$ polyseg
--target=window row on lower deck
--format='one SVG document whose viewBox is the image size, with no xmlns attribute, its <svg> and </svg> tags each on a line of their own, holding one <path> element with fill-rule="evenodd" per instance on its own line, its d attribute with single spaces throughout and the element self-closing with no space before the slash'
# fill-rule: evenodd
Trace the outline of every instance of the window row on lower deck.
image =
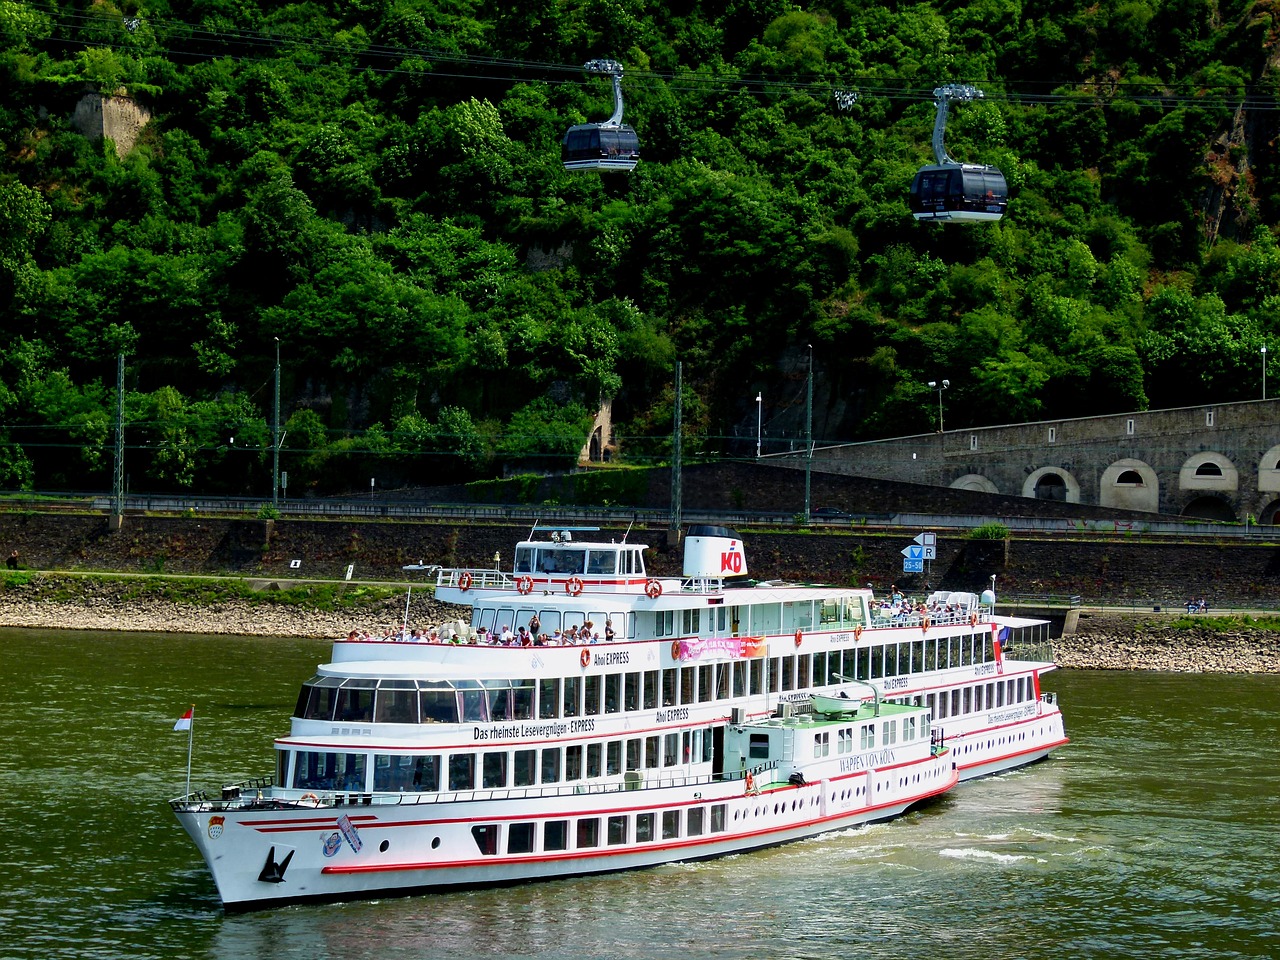
<svg viewBox="0 0 1280 960">
<path fill-rule="evenodd" d="M 595 850 L 602 847 L 659 841 L 671 841 L 727 831 L 727 803 L 678 809 L 541 821 L 477 824 L 471 826 L 471 833 L 481 855 L 548 853 Z"/>
<path fill-rule="evenodd" d="M 298 750 L 281 752 L 279 760 L 282 767 L 279 781 L 297 789 L 316 791 L 429 793 L 444 790 L 452 792 L 575 784 L 583 781 L 622 775 L 624 771 L 671 768 L 711 760 L 712 742 L 710 731 L 698 729 L 590 743 L 453 752 L 442 754 L 404 754 Z M 292 755 L 292 774 L 287 770 Z"/>
</svg>

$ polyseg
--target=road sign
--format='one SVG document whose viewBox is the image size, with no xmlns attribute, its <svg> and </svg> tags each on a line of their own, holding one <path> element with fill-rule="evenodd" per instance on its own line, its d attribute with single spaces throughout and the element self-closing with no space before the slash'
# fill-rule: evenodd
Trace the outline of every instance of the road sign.
<svg viewBox="0 0 1280 960">
<path fill-rule="evenodd" d="M 923 558 L 927 560 L 932 560 L 936 559 L 936 547 L 932 546 L 922 546 L 923 554 Z"/>
<path fill-rule="evenodd" d="M 914 538 L 914 542 L 925 547 L 936 547 L 936 534 L 932 532 L 926 532 L 918 535 Z"/>
<path fill-rule="evenodd" d="M 917 559 L 908 558 L 903 559 L 903 573 L 924 573 L 924 562 L 923 558 Z"/>
<path fill-rule="evenodd" d="M 922 560 L 926 558 L 925 553 L 925 548 L 918 545 L 912 545 L 900 550 L 903 556 L 910 560 Z"/>
</svg>

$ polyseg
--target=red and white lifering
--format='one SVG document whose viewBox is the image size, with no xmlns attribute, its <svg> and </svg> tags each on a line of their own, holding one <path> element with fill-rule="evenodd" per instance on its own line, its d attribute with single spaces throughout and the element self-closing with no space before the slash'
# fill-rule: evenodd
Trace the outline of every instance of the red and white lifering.
<svg viewBox="0 0 1280 960">
<path fill-rule="evenodd" d="M 854 631 L 855 637 L 855 641 L 860 640 L 863 630 L 863 626 L 859 624 L 855 627 Z"/>
<path fill-rule="evenodd" d="M 463 591 L 469 590 L 473 582 L 473 577 L 471 573 L 467 571 L 463 571 L 459 576 L 458 581 L 458 587 Z"/>
<path fill-rule="evenodd" d="M 922 621 L 922 632 L 927 632 L 930 628 L 931 622 L 929 617 L 925 616 Z"/>
<path fill-rule="evenodd" d="M 795 647 L 799 648 L 801 646 L 803 639 L 803 635 L 802 631 L 798 629 L 795 633 L 794 638 Z"/>
<path fill-rule="evenodd" d="M 519 593 L 523 595 L 529 594 L 533 588 L 533 582 L 531 576 L 524 575 L 516 579 L 516 586 Z"/>
<path fill-rule="evenodd" d="M 582 593 L 584 586 L 582 579 L 576 575 L 569 577 L 565 584 L 566 592 L 571 596 L 577 596 Z"/>
<path fill-rule="evenodd" d="M 681 644 L 679 640 L 673 640 L 671 646 L 671 654 L 673 659 L 677 660 L 681 660 Z"/>
<path fill-rule="evenodd" d="M 976 612 L 970 614 L 969 622 L 971 626 L 976 626 L 978 622 L 978 616 Z"/>
<path fill-rule="evenodd" d="M 584 648 L 581 652 L 580 657 L 580 665 L 585 668 L 589 665 L 591 657 L 589 650 Z"/>
<path fill-rule="evenodd" d="M 648 579 L 645 585 L 645 593 L 651 599 L 656 599 L 662 594 L 663 590 L 661 582 L 655 579 Z"/>
</svg>

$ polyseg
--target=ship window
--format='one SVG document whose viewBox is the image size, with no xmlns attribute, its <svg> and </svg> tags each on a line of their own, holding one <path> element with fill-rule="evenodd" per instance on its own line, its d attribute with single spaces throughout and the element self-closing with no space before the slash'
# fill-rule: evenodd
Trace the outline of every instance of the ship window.
<svg viewBox="0 0 1280 960">
<path fill-rule="evenodd" d="M 781 657 L 782 691 L 789 691 L 794 689 L 795 671 L 795 656 Z"/>
<path fill-rule="evenodd" d="M 641 759 L 642 741 L 637 738 L 633 738 L 626 741 L 626 769 L 629 771 L 639 770 L 641 766 Z"/>
<path fill-rule="evenodd" d="M 564 678 L 563 717 L 569 717 L 578 716 L 580 712 L 581 678 L 572 676 Z"/>
<path fill-rule="evenodd" d="M 637 814 L 635 828 L 635 836 L 636 842 L 646 842 L 654 840 L 655 813 L 650 812 Z"/>
<path fill-rule="evenodd" d="M 821 731 L 815 735 L 813 754 L 815 759 L 823 758 L 830 754 L 830 731 Z"/>
<path fill-rule="evenodd" d="M 662 812 L 662 837 L 664 840 L 669 839 L 675 839 L 679 837 L 679 830 L 680 818 L 678 810 L 668 810 Z"/>
<path fill-rule="evenodd" d="M 659 671 L 655 670 L 651 671 L 646 671 L 644 675 L 644 709 L 649 710 L 656 708 L 659 694 Z"/>
<path fill-rule="evenodd" d="M 714 699 L 714 681 L 713 668 L 711 664 L 702 664 L 697 667 L 698 677 L 699 697 L 702 702 L 706 702 Z"/>
<path fill-rule="evenodd" d="M 700 807 L 691 807 L 687 813 L 687 836 L 698 836 L 703 834 L 704 830 L 704 826 L 705 810 Z"/>
<path fill-rule="evenodd" d="M 657 735 L 652 735 L 645 738 L 645 768 L 655 768 L 659 767 L 660 761 L 659 749 L 660 745 L 660 737 Z"/>
<path fill-rule="evenodd" d="M 662 671 L 662 701 L 664 706 L 673 706 L 676 702 L 678 675 L 678 671 L 674 669 L 666 669 Z"/>
<path fill-rule="evenodd" d="M 556 747 L 542 749 L 541 782 L 545 784 L 559 782 L 561 778 L 561 748 Z"/>
<path fill-rule="evenodd" d="M 544 719 L 551 719 L 559 716 L 560 698 L 560 680 L 555 678 L 541 680 L 539 686 L 539 718 Z"/>
<path fill-rule="evenodd" d="M 810 677 L 812 656 L 806 654 L 802 654 L 797 657 L 797 688 L 804 689 L 810 685 Z"/>
<path fill-rule="evenodd" d="M 347 722 L 371 722 L 373 716 L 374 688 L 376 681 L 370 680 L 348 680 L 344 681 L 338 693 L 334 719 Z"/>
<path fill-rule="evenodd" d="M 535 769 L 537 750 L 527 749 L 514 751 L 512 758 L 512 764 L 513 786 L 518 787 L 532 786 L 535 782 Z"/>
<path fill-rule="evenodd" d="M 586 818 L 577 820 L 577 834 L 576 845 L 578 849 L 598 847 L 599 843 L 600 822 L 598 818 Z"/>
<path fill-rule="evenodd" d="M 838 729 L 837 744 L 837 754 L 846 754 L 852 752 L 853 748 L 853 733 L 851 728 Z"/>
<path fill-rule="evenodd" d="M 340 791 L 364 791 L 366 754 L 299 751 L 296 760 L 293 786 L 300 789 Z"/>
<path fill-rule="evenodd" d="M 565 748 L 564 780 L 569 781 L 582 780 L 583 771 L 582 767 L 583 757 L 583 745 L 572 745 Z"/>
<path fill-rule="evenodd" d="M 534 548 L 526 546 L 517 546 L 513 569 L 515 573 L 530 573 L 534 571 Z"/>
<path fill-rule="evenodd" d="M 751 660 L 749 667 L 750 679 L 750 692 L 753 696 L 764 692 L 764 661 L 758 658 Z"/>
<path fill-rule="evenodd" d="M 622 746 L 621 741 L 611 741 L 606 746 L 606 775 L 615 776 L 622 772 Z"/>
<path fill-rule="evenodd" d="M 591 779 L 600 777 L 602 772 L 602 757 L 603 755 L 602 744 L 598 743 L 591 743 L 586 746 L 585 757 L 586 755 L 586 777 Z"/>
<path fill-rule="evenodd" d="M 865 750 L 872 749 L 875 745 L 875 728 L 873 724 L 865 724 L 860 727 L 860 749 Z"/>
<path fill-rule="evenodd" d="M 747 684 L 748 664 L 744 661 L 738 661 L 733 664 L 733 695 L 736 697 L 742 697 L 747 695 Z"/>
<path fill-rule="evenodd" d="M 601 698 L 601 677 L 598 673 L 584 676 L 584 715 L 594 716 L 600 714 Z"/>
<path fill-rule="evenodd" d="M 697 702 L 696 689 L 696 675 L 695 668 L 690 666 L 680 668 L 680 703 L 685 704 L 692 704 Z"/>
<path fill-rule="evenodd" d="M 471 753 L 451 754 L 449 758 L 448 773 L 449 787 L 450 791 L 463 791 L 475 789 L 476 765 L 475 755 Z"/>
<path fill-rule="evenodd" d="M 682 633 L 686 635 L 691 635 L 700 633 L 701 629 L 701 610 L 697 609 L 687 609 L 682 611 Z"/>
<path fill-rule="evenodd" d="M 628 816 L 619 815 L 607 817 L 607 844 L 612 845 L 620 845 L 628 842 Z"/>
<path fill-rule="evenodd" d="M 715 804 L 710 807 L 710 832 L 714 833 L 719 832 L 723 832 L 726 828 L 726 824 L 727 804 Z"/>
<path fill-rule="evenodd" d="M 296 716 L 307 719 L 332 720 L 335 716 L 338 690 L 342 682 L 341 678 L 317 676 L 303 685 L 295 712 Z"/>
<path fill-rule="evenodd" d="M 586 573 L 592 575 L 612 575 L 616 573 L 616 553 L 612 550 L 591 549 L 587 551 L 587 562 Z"/>
<path fill-rule="evenodd" d="M 770 754 L 769 745 L 769 738 L 768 734 L 758 733 L 751 733 L 749 740 L 749 750 L 748 755 L 750 759 L 757 760 L 761 760 L 768 759 Z"/>
<path fill-rule="evenodd" d="M 509 823 L 507 830 L 507 854 L 520 854 L 534 852 L 534 834 L 535 824 L 530 822 Z"/>
<path fill-rule="evenodd" d="M 677 765 L 679 761 L 679 747 L 680 735 L 676 733 L 663 734 L 663 766 L 668 767 Z"/>
<path fill-rule="evenodd" d="M 910 742 L 915 739 L 916 717 L 909 717 L 904 719 L 903 728 L 903 742 Z"/>
<path fill-rule="evenodd" d="M 603 677 L 604 691 L 604 713 L 616 713 L 620 711 L 621 705 L 622 674 L 610 674 Z"/>
<path fill-rule="evenodd" d="M 625 674 L 624 689 L 624 710 L 633 711 L 639 709 L 640 698 L 641 675 L 638 671 Z"/>
<path fill-rule="evenodd" d="M 479 852 L 484 855 L 497 855 L 498 826 L 494 824 L 478 824 L 472 826 L 471 831 Z"/>
<path fill-rule="evenodd" d="M 379 681 L 374 714 L 374 722 L 418 723 L 418 701 L 416 683 L 411 680 L 394 680 L 384 679 Z"/>
<path fill-rule="evenodd" d="M 487 789 L 500 789 L 507 786 L 507 773 L 508 755 L 505 751 L 484 753 L 482 764 L 482 786 Z"/>
<path fill-rule="evenodd" d="M 543 827 L 543 851 L 563 851 L 568 849 L 568 821 L 564 820 L 546 821 Z"/>
<path fill-rule="evenodd" d="M 439 790 L 439 757 L 423 757 L 377 755 L 375 758 L 374 791 L 433 792 Z"/>
<path fill-rule="evenodd" d="M 674 635 L 675 631 L 674 622 L 674 611 L 658 611 L 655 615 L 655 635 L 658 637 L 664 637 Z"/>
</svg>

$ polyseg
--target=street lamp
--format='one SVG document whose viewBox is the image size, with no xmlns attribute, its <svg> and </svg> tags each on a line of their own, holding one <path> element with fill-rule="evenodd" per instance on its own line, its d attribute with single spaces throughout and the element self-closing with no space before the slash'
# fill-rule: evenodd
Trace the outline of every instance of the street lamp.
<svg viewBox="0 0 1280 960">
<path fill-rule="evenodd" d="M 929 381 L 927 386 L 931 389 L 936 389 L 938 393 L 939 413 L 939 433 L 944 432 L 943 419 L 943 413 L 942 392 L 950 386 L 949 380 L 945 379 L 941 381 Z"/>
<path fill-rule="evenodd" d="M 808 351 L 807 403 L 806 410 L 806 457 L 805 480 L 804 521 L 806 527 L 811 521 L 811 477 L 813 450 L 812 421 L 813 395 L 813 346 L 809 343 Z"/>
<path fill-rule="evenodd" d="M 1266 396 L 1266 360 L 1267 348 L 1264 344 L 1261 348 L 1262 366 L 1262 398 L 1265 402 Z"/>
<path fill-rule="evenodd" d="M 762 392 L 758 392 L 756 400 L 758 413 L 757 424 L 756 460 L 760 459 L 761 455 L 762 412 Z"/>
</svg>

